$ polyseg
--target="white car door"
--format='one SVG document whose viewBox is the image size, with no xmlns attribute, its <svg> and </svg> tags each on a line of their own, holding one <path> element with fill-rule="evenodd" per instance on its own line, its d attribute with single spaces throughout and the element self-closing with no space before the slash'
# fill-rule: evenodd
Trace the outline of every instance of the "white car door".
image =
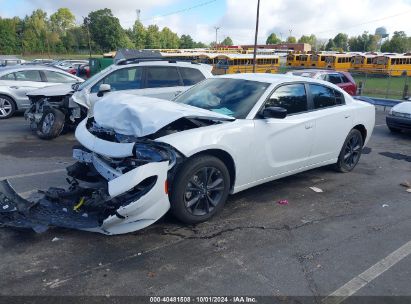
<svg viewBox="0 0 411 304">
<path fill-rule="evenodd" d="M 52 85 L 54 85 L 66 83 L 75 83 L 79 81 L 75 78 L 70 76 L 56 71 L 45 70 L 41 71 L 43 72 L 47 81 L 47 84 Z"/>
<path fill-rule="evenodd" d="M 281 86 L 275 90 L 263 107 L 281 107 L 287 109 L 287 117 L 283 119 L 269 118 L 259 118 L 255 119 L 255 137 L 256 145 L 255 154 L 257 158 L 255 171 L 256 169 L 257 180 L 266 179 L 299 169 L 308 165 L 313 144 L 316 125 L 315 120 L 309 111 L 308 98 L 307 99 L 306 86 L 302 83 L 294 83 Z"/>
<path fill-rule="evenodd" d="M 353 120 L 353 109 L 345 103 L 343 94 L 337 90 L 318 84 L 309 84 L 309 88 L 311 93 L 314 111 L 310 114 L 315 118 L 316 127 L 314 144 L 312 154 L 312 163 L 319 163 L 331 160 L 337 158 L 348 134 L 352 128 Z"/>
</svg>

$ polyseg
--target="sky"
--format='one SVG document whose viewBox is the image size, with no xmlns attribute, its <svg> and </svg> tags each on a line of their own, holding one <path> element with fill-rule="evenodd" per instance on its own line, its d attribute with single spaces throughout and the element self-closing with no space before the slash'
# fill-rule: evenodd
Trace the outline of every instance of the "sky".
<svg viewBox="0 0 411 304">
<path fill-rule="evenodd" d="M 140 19 L 146 26 L 155 23 L 161 28 L 166 26 L 180 35 L 185 34 L 191 35 L 196 41 L 209 42 L 215 41 L 215 27 L 219 27 L 218 34 L 219 41 L 228 36 L 232 38 L 234 44 L 253 44 L 254 38 L 257 0 L 124 0 L 0 0 L 0 17 L 4 18 L 16 16 L 23 17 L 39 7 L 44 10 L 50 15 L 61 7 L 67 7 L 75 14 L 78 24 L 90 11 L 109 7 L 125 29 L 133 26 L 137 16 L 136 10 L 140 9 Z M 327 38 L 334 37 L 339 31 L 351 35 L 358 35 L 366 31 L 374 34 L 376 27 L 385 26 L 389 34 L 401 30 L 411 36 L 411 0 L 264 0 L 260 0 L 260 21 L 258 43 L 264 43 L 268 35 L 273 32 L 285 39 L 290 35 L 298 38 L 303 34 L 307 35 L 314 34 L 319 38 Z"/>
</svg>

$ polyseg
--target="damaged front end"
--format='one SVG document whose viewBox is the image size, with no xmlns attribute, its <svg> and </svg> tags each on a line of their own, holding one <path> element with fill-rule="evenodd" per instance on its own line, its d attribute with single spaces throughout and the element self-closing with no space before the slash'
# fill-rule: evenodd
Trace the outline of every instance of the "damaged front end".
<svg viewBox="0 0 411 304">
<path fill-rule="evenodd" d="M 6 181 L 0 181 L 0 225 L 14 227 L 31 228 L 38 232 L 44 231 L 50 226 L 54 226 L 78 229 L 109 234 L 118 234 L 130 232 L 143 228 L 155 222 L 169 210 L 170 206 L 168 195 L 168 179 L 172 178 L 176 165 L 180 161 L 182 156 L 173 148 L 166 144 L 143 138 L 132 141 L 130 137 L 126 139 L 112 131 L 100 128 L 94 124 L 88 128 L 84 125 L 76 131 L 76 137 L 86 146 L 78 146 L 73 148 L 73 157 L 78 161 L 67 168 L 69 188 L 65 189 L 59 188 L 51 188 L 44 192 L 39 200 L 32 202 L 21 198 Z"/>
</svg>

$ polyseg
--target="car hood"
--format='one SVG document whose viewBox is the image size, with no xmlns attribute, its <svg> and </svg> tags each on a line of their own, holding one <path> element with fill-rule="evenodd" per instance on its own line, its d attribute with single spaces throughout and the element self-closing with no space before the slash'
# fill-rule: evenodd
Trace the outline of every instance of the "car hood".
<svg viewBox="0 0 411 304">
<path fill-rule="evenodd" d="M 403 102 L 394 106 L 392 109 L 394 111 L 398 112 L 411 114 L 411 102 L 406 101 L 408 102 Z"/>
<path fill-rule="evenodd" d="M 97 102 L 94 107 L 94 119 L 98 125 L 104 128 L 111 129 L 120 134 L 140 137 L 152 134 L 173 122 L 183 117 L 192 118 L 197 118 L 214 120 L 229 121 L 235 120 L 235 118 L 203 109 L 166 100 L 122 93 L 111 93 Z"/>
<path fill-rule="evenodd" d="M 26 95 L 29 96 L 44 96 L 48 97 L 55 96 L 62 96 L 73 93 L 74 91 L 72 88 L 72 84 L 61 84 L 57 85 L 54 85 L 46 87 L 31 91 Z"/>
</svg>

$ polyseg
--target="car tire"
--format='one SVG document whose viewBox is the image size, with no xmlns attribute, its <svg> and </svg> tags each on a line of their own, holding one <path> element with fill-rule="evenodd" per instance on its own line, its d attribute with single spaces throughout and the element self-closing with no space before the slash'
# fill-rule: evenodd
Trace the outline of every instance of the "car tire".
<svg viewBox="0 0 411 304">
<path fill-rule="evenodd" d="M 17 109 L 17 107 L 15 101 L 11 98 L 7 96 L 3 95 L 0 95 L 0 119 L 7 119 L 13 116 Z"/>
<path fill-rule="evenodd" d="M 221 160 L 213 156 L 207 155 L 203 155 L 188 159 L 178 171 L 174 179 L 169 195 L 172 214 L 186 224 L 196 224 L 208 220 L 222 209 L 228 197 L 230 186 L 230 175 L 226 166 Z"/>
<path fill-rule="evenodd" d="M 401 129 L 392 127 L 390 126 L 388 126 L 388 130 L 389 128 L 390 132 L 395 133 L 400 133 L 401 131 Z"/>
<path fill-rule="evenodd" d="M 349 172 L 353 170 L 357 164 L 361 156 L 364 142 L 362 135 L 360 131 L 356 129 L 352 129 L 348 135 L 344 143 L 339 155 L 338 160 L 335 166 L 336 170 L 340 172 L 345 173 Z"/>
<path fill-rule="evenodd" d="M 64 113 L 57 109 L 52 108 L 45 111 L 40 121 L 37 126 L 37 134 L 41 139 L 45 139 L 47 140 L 55 138 L 59 136 L 62 131 L 64 127 L 65 117 Z"/>
</svg>

